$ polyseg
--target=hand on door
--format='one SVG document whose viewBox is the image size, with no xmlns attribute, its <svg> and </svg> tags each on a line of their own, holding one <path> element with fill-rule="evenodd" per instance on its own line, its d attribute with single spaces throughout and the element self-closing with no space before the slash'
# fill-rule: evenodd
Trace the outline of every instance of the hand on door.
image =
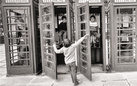
<svg viewBox="0 0 137 86">
<path fill-rule="evenodd" d="M 85 38 L 86 39 L 91 35 L 87 34 L 84 36 Z"/>
</svg>

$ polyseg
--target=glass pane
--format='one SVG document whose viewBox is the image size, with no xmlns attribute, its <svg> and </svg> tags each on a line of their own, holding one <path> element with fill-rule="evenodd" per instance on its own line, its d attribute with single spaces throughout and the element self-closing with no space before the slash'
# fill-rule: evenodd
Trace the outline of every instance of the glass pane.
<svg viewBox="0 0 137 86">
<path fill-rule="evenodd" d="M 118 63 L 134 63 L 135 62 L 135 58 L 133 57 L 121 57 L 123 58 L 118 58 Z"/>
<path fill-rule="evenodd" d="M 43 33 L 44 37 L 48 38 L 52 38 L 52 32 L 50 31 L 44 31 Z"/>
<path fill-rule="evenodd" d="M 54 53 L 53 50 L 53 48 L 51 47 L 45 46 L 44 48 L 44 52 L 49 53 Z"/>
<path fill-rule="evenodd" d="M 85 30 L 86 28 L 86 24 L 84 23 L 79 24 L 81 25 L 80 28 L 81 26 L 81 30 Z"/>
<path fill-rule="evenodd" d="M 82 67 L 86 69 L 87 69 L 88 65 L 87 63 L 83 61 L 82 63 Z"/>
<path fill-rule="evenodd" d="M 43 16 L 42 20 L 43 18 L 43 22 L 47 22 L 51 21 L 51 15 L 45 15 L 47 16 Z"/>
<path fill-rule="evenodd" d="M 52 46 L 53 44 L 53 43 L 52 39 L 45 39 L 44 44 L 47 46 Z"/>
<path fill-rule="evenodd" d="M 88 61 L 88 59 L 86 55 L 85 54 L 81 54 L 83 60 Z"/>
<path fill-rule="evenodd" d="M 51 13 L 51 7 L 50 6 L 48 7 L 43 8 L 42 12 L 42 16 L 43 14 L 47 14 Z"/>
<path fill-rule="evenodd" d="M 85 34 L 86 36 L 86 31 L 81 31 L 81 36 L 82 38 Z"/>
<path fill-rule="evenodd" d="M 54 69 L 54 67 L 52 63 L 47 61 L 46 60 L 46 65 L 45 63 L 46 67 L 52 68 L 50 69 Z"/>
<path fill-rule="evenodd" d="M 85 13 L 86 7 L 84 6 L 79 9 L 79 13 L 81 14 Z"/>
<path fill-rule="evenodd" d="M 83 46 L 81 46 L 81 50 L 83 53 L 87 53 L 87 48 Z"/>
<path fill-rule="evenodd" d="M 81 23 L 83 21 L 85 21 L 85 15 L 81 15 L 80 18 Z"/>
<path fill-rule="evenodd" d="M 49 23 L 45 23 L 43 26 L 43 30 L 50 30 L 51 29 L 51 25 Z"/>
<path fill-rule="evenodd" d="M 53 61 L 54 59 L 53 60 L 53 55 L 44 54 L 46 55 L 44 57 L 46 61 Z"/>
</svg>

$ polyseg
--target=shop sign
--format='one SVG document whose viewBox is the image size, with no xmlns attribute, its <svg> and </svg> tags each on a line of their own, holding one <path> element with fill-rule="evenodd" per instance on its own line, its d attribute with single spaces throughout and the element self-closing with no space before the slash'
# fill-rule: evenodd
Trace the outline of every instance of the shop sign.
<svg viewBox="0 0 137 86">
<path fill-rule="evenodd" d="M 5 0 L 7 4 L 8 3 L 28 3 L 30 1 L 28 0 Z"/>
<path fill-rule="evenodd" d="M 65 0 L 43 0 L 44 4 L 46 2 L 65 2 Z"/>
<path fill-rule="evenodd" d="M 79 3 L 84 3 L 88 1 L 90 3 L 100 3 L 102 1 L 100 0 L 79 0 Z"/>
<path fill-rule="evenodd" d="M 115 0 L 115 2 L 136 2 L 136 0 Z"/>
</svg>

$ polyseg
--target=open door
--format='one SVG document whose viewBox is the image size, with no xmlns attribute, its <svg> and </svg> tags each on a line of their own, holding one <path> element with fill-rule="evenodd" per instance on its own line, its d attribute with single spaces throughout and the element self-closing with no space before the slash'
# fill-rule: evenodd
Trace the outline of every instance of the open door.
<svg viewBox="0 0 137 86">
<path fill-rule="evenodd" d="M 55 39 L 54 35 L 55 31 L 54 24 L 54 4 L 52 3 L 48 4 L 47 4 L 43 6 L 40 6 L 40 22 L 41 30 L 40 28 L 41 32 L 41 42 L 42 62 L 43 72 L 47 75 L 55 79 L 57 78 L 57 74 L 56 70 L 57 72 L 56 63 L 56 56 L 55 54 L 52 46 Z"/>
<path fill-rule="evenodd" d="M 74 27 L 74 17 L 73 4 L 73 0 L 68 0 L 67 9 L 67 19 L 68 17 L 67 21 L 68 25 L 67 24 L 68 30 L 68 38 L 73 42 L 75 42 L 75 38 Z"/>
<path fill-rule="evenodd" d="M 79 62 L 80 72 L 84 75 L 90 80 L 91 80 L 91 50 L 90 43 L 90 39 L 88 38 L 89 39 L 85 39 L 80 45 L 80 49 L 79 47 L 80 53 Z M 87 3 L 89 2 L 85 3 L 79 6 L 78 9 L 78 28 L 79 38 L 83 37 L 86 33 L 89 33 L 90 35 L 89 24 L 89 3 Z"/>
</svg>

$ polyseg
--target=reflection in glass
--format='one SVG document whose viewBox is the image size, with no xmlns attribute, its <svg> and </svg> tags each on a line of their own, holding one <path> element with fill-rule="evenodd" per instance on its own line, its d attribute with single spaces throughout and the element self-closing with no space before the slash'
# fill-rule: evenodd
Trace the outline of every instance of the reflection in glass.
<svg viewBox="0 0 137 86">
<path fill-rule="evenodd" d="M 45 37 L 50 38 L 52 37 L 52 32 L 50 31 L 47 31 L 43 32 L 45 36 Z"/>
<path fill-rule="evenodd" d="M 45 46 L 44 48 L 44 52 L 49 53 L 53 53 L 52 47 Z"/>
<path fill-rule="evenodd" d="M 82 68 L 83 66 L 86 70 L 88 65 L 87 64 L 87 63 L 82 61 Z"/>
<path fill-rule="evenodd" d="M 81 25 L 81 30 L 85 30 L 86 28 L 86 27 L 85 23 L 84 23 L 79 24 Z"/>
<path fill-rule="evenodd" d="M 50 6 L 48 7 L 43 8 L 43 14 L 47 14 L 51 12 L 51 7 Z"/>
<path fill-rule="evenodd" d="M 43 17 L 43 22 L 46 22 L 51 21 L 51 15 L 47 15 Z"/>
<path fill-rule="evenodd" d="M 45 43 L 43 43 L 47 46 L 52 46 L 53 45 L 53 41 L 50 39 L 45 39 Z"/>
<path fill-rule="evenodd" d="M 53 61 L 53 57 L 51 55 L 47 55 L 46 53 L 45 58 L 45 60 L 49 61 Z"/>
<path fill-rule="evenodd" d="M 81 31 L 81 36 L 82 38 L 85 34 L 86 36 L 86 31 Z"/>
<path fill-rule="evenodd" d="M 133 51 L 122 51 L 120 52 L 121 56 L 133 56 Z"/>
<path fill-rule="evenodd" d="M 88 52 L 87 51 L 86 47 L 81 46 L 81 51 L 84 53 Z"/>
<path fill-rule="evenodd" d="M 135 61 L 136 60 L 132 57 L 121 57 L 123 58 L 118 58 L 118 63 L 134 63 Z"/>
<path fill-rule="evenodd" d="M 53 69 L 54 68 L 52 63 L 51 62 L 47 62 L 47 60 L 45 65 L 47 65 L 45 66 L 50 68 Z"/>
<path fill-rule="evenodd" d="M 47 23 L 46 22 L 43 26 L 45 27 L 42 29 L 46 30 L 50 30 L 51 29 L 51 25 Z"/>
<path fill-rule="evenodd" d="M 85 54 L 81 54 L 83 60 L 87 61 L 87 56 Z"/>
<path fill-rule="evenodd" d="M 85 15 L 81 15 L 80 17 L 80 21 L 84 21 L 85 19 Z"/>
<path fill-rule="evenodd" d="M 86 13 L 85 12 L 85 8 L 87 7 L 84 6 L 80 8 L 80 14 Z"/>
</svg>

